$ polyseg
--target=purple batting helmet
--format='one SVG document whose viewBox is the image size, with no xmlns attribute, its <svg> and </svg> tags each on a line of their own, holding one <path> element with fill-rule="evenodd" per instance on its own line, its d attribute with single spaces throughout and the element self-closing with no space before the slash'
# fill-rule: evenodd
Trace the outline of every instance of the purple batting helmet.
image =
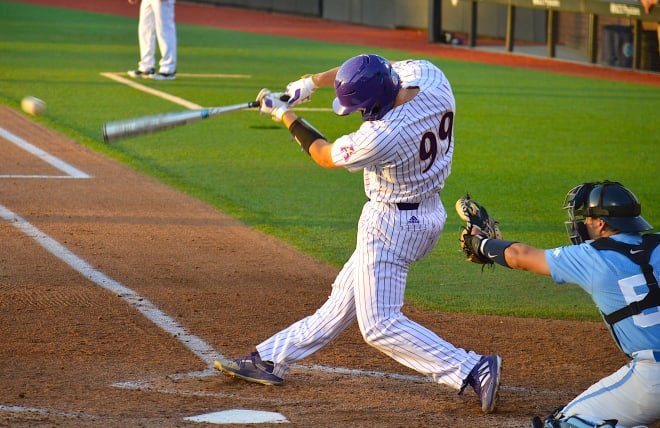
<svg viewBox="0 0 660 428">
<path fill-rule="evenodd" d="M 363 54 L 347 60 L 338 70 L 334 83 L 336 95 L 333 104 L 333 109 L 336 114 L 343 116 L 357 111 L 361 112 L 363 120 L 368 121 L 381 119 L 392 107 L 399 90 L 399 77 L 385 58 L 374 54 Z"/>
</svg>

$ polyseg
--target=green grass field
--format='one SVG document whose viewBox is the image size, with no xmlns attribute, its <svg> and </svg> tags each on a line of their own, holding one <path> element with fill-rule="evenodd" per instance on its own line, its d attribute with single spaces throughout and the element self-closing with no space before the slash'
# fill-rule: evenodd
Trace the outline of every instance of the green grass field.
<svg viewBox="0 0 660 428">
<path fill-rule="evenodd" d="M 452 81 L 458 105 L 455 127 L 456 146 L 453 169 L 442 196 L 449 213 L 445 234 L 432 254 L 411 268 L 407 293 L 408 301 L 425 309 L 532 317 L 595 320 L 600 317 L 587 295 L 574 285 L 557 286 L 548 278 L 500 268 L 485 271 L 464 261 L 457 240 L 460 222 L 453 210 L 454 201 L 467 190 L 499 219 L 506 238 L 548 248 L 567 244 L 562 203 L 567 190 L 584 181 L 614 179 L 633 189 L 642 202 L 646 220 L 660 226 L 660 200 L 656 167 L 660 164 L 660 88 L 429 57 Z M 184 108 L 100 76 L 102 72 L 124 72 L 137 64 L 137 19 L 4 2 L 0 2 L 0 103 L 19 110 L 21 97 L 31 94 L 47 101 L 49 111 L 36 121 L 203 201 L 330 264 L 340 266 L 354 249 L 356 224 L 364 199 L 361 174 L 322 169 L 300 152 L 284 127 L 253 111 L 240 112 L 153 135 L 126 140 L 107 146 L 102 143 L 102 123 Z M 406 52 L 234 32 L 177 23 L 180 73 L 211 74 L 243 74 L 250 78 L 181 78 L 170 82 L 143 82 L 150 86 L 206 107 L 252 100 L 263 86 L 279 90 L 302 74 L 327 69 L 358 53 L 375 52 L 394 60 L 414 57 Z M 340 118 L 325 110 L 301 113 L 331 140 L 359 126 L 359 116 Z M 323 88 L 306 107 L 329 107 L 334 93 Z"/>
</svg>

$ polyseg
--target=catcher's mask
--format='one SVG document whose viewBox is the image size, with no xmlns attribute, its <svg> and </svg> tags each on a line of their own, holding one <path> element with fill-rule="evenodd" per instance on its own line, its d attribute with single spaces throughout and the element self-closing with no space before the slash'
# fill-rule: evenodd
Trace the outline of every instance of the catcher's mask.
<svg viewBox="0 0 660 428">
<path fill-rule="evenodd" d="M 381 119 L 392 107 L 399 90 L 400 79 L 397 73 L 393 70 L 389 61 L 379 55 L 371 54 L 363 54 L 349 59 L 339 68 L 334 82 L 336 97 L 333 102 L 333 109 L 335 113 L 341 116 L 347 115 L 357 111 L 361 113 L 364 121 L 368 121 Z"/>
<path fill-rule="evenodd" d="M 629 190 L 618 182 L 611 182 L 606 180 L 601 182 L 590 182 L 584 183 L 570 190 L 566 196 L 563 208 L 567 210 L 569 219 L 565 223 L 569 238 L 573 244 L 579 244 L 591 239 L 583 220 L 587 217 L 601 218 L 611 227 L 621 232 L 628 233 L 635 233 L 649 230 L 654 228 L 641 217 L 641 204 L 635 195 Z"/>
</svg>

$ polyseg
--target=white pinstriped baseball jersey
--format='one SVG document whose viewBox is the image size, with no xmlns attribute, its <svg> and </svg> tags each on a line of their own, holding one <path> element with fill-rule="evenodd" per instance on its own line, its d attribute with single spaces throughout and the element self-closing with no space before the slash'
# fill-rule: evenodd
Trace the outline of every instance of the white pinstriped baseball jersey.
<svg viewBox="0 0 660 428">
<path fill-rule="evenodd" d="M 445 179 L 450 173 L 453 150 L 453 129 L 455 101 L 449 81 L 442 72 L 429 61 L 409 61 L 393 63 L 393 68 L 399 75 L 402 87 L 419 87 L 418 95 L 410 101 L 391 110 L 380 120 L 364 122 L 358 130 L 335 141 L 332 151 L 334 164 L 346 167 L 350 171 L 364 170 L 365 191 L 369 200 L 381 202 L 420 202 L 439 192 L 443 188 Z"/>
<path fill-rule="evenodd" d="M 454 99 L 450 85 L 443 73 L 430 62 L 410 60 L 393 64 L 394 68 L 399 75 L 402 87 L 419 87 L 419 91 L 413 99 L 389 111 L 382 119 L 364 122 L 358 131 L 335 140 L 332 150 L 334 162 L 351 171 L 364 170 L 364 187 L 369 200 L 364 206 L 358 225 L 356 249 L 337 276 L 328 299 L 316 312 L 274 335 L 257 346 L 261 359 L 275 362 L 274 375 L 284 378 L 288 374 L 290 365 L 312 354 L 329 343 L 357 319 L 360 330 L 367 343 L 402 364 L 430 377 L 435 381 L 458 389 L 481 358 L 477 353 L 457 348 L 442 339 L 433 332 L 409 319 L 401 312 L 409 266 L 429 253 L 435 246 L 442 232 L 447 214 L 438 195 L 450 170 L 453 146 Z M 404 206 L 396 203 L 419 204 Z"/>
</svg>

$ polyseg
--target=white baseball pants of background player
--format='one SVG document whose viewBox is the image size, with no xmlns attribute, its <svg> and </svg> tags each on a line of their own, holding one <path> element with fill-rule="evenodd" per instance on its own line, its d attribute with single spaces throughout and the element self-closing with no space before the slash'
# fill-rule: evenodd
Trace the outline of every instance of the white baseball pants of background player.
<svg viewBox="0 0 660 428">
<path fill-rule="evenodd" d="M 146 71 L 155 68 L 156 60 L 155 61 L 156 48 L 158 44 L 161 55 L 158 72 L 164 74 L 171 74 L 176 71 L 177 63 L 177 38 L 174 18 L 175 12 L 175 0 L 142 0 L 140 7 L 140 16 L 138 30 L 140 53 L 139 70 Z"/>
<path fill-rule="evenodd" d="M 365 204 L 359 222 L 356 250 L 335 279 L 331 294 L 325 304 L 313 314 L 293 324 L 257 346 L 261 359 L 275 362 L 274 374 L 282 378 L 288 374 L 290 364 L 303 359 L 328 344 L 357 319 L 362 335 L 367 343 L 405 366 L 429 376 L 435 381 L 458 389 L 482 356 L 456 347 L 440 338 L 435 333 L 404 316 L 401 311 L 409 266 L 429 253 L 435 246 L 442 232 L 447 215 L 438 195 L 425 201 L 415 210 L 401 210 L 394 204 L 371 202 Z"/>
</svg>

